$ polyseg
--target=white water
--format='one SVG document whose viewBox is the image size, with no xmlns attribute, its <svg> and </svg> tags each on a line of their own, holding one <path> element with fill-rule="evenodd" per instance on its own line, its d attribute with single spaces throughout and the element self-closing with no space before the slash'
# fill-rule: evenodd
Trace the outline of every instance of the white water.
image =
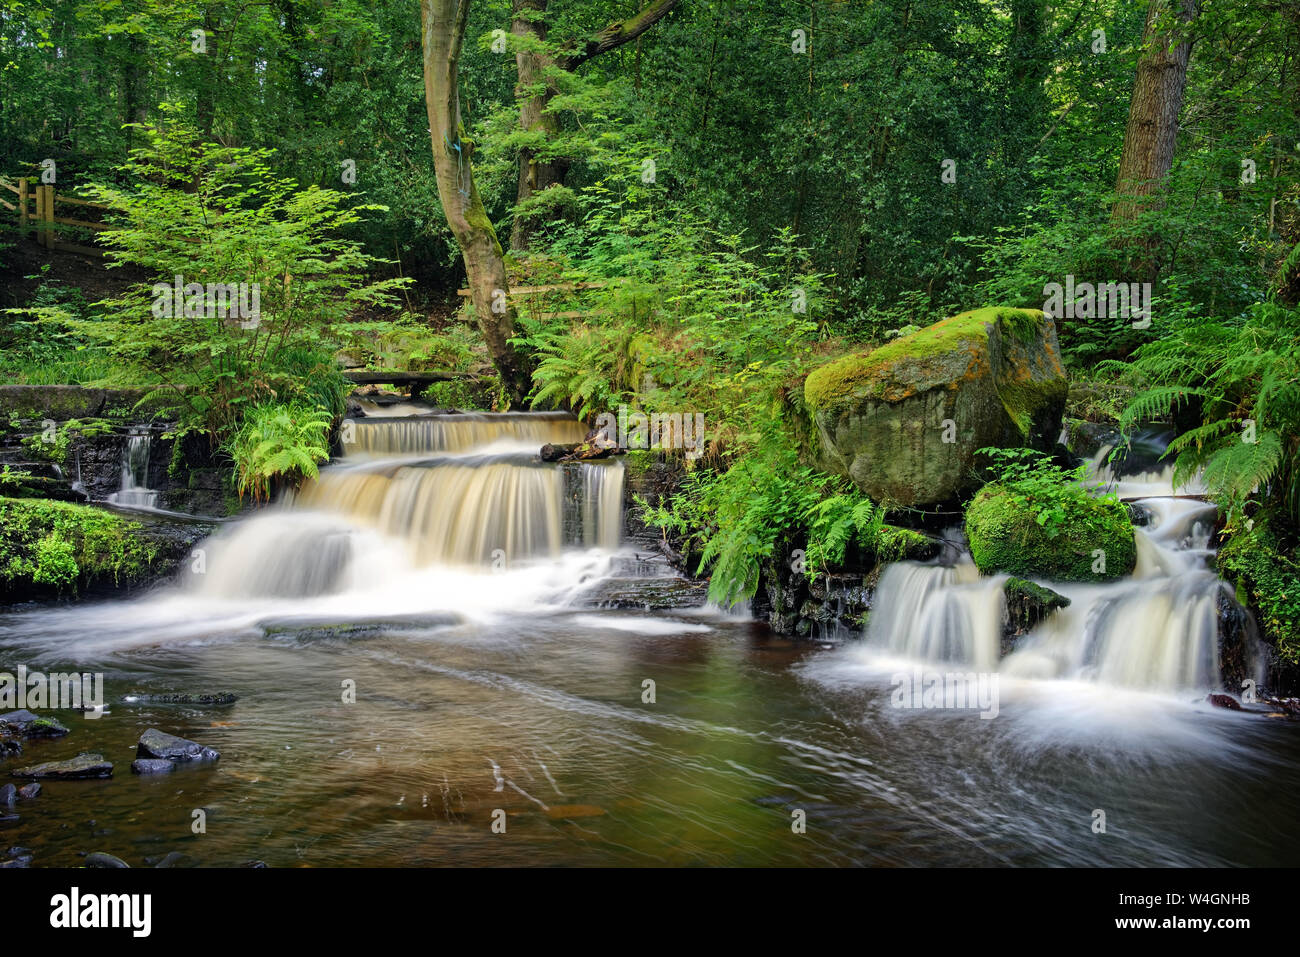
<svg viewBox="0 0 1300 957">
<path fill-rule="evenodd" d="M 1188 485 L 1174 489 L 1170 469 L 1119 478 L 1105 464 L 1108 449 L 1096 457 L 1090 481 L 1137 503 L 1149 516 L 1146 526 L 1135 528 L 1138 561 L 1132 575 L 1118 582 L 1095 585 L 1039 581 L 1070 599 L 1071 604 L 1048 615 L 1007 657 L 999 661 L 1002 626 L 1006 612 L 1002 588 L 1006 576 L 981 577 L 965 555 L 956 568 L 901 561 L 883 572 L 864 645 L 847 653 L 849 669 L 881 670 L 907 663 L 943 664 L 997 673 L 1013 682 L 1051 683 L 1052 695 L 1093 687 L 1114 701 L 1121 689 L 1193 700 L 1222 685 L 1218 662 L 1219 602 L 1233 600 L 1232 590 L 1209 569 L 1209 542 L 1215 518 L 1214 505 L 1188 496 Z M 1020 696 L 1037 698 L 1044 686 L 1021 685 Z M 1154 490 L 1165 497 L 1139 497 Z"/>
<path fill-rule="evenodd" d="M 151 440 L 150 433 L 147 429 L 132 429 L 124 448 L 121 466 L 121 482 L 119 491 L 108 495 L 109 504 L 127 507 L 149 509 L 156 508 L 158 492 L 147 487 Z"/>
</svg>

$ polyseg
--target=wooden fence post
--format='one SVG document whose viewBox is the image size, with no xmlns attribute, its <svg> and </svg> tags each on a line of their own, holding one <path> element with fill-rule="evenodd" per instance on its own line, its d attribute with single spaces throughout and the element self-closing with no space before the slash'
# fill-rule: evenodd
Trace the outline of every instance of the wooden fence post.
<svg viewBox="0 0 1300 957">
<path fill-rule="evenodd" d="M 24 177 L 18 179 L 18 201 L 19 223 L 19 235 L 25 239 L 27 235 L 28 225 L 28 179 Z"/>
<path fill-rule="evenodd" d="M 53 221 L 55 214 L 55 187 L 51 185 L 43 185 L 39 188 L 44 195 L 43 214 L 44 225 L 42 239 L 42 244 L 48 249 L 54 249 L 55 237 L 53 227 Z"/>
</svg>

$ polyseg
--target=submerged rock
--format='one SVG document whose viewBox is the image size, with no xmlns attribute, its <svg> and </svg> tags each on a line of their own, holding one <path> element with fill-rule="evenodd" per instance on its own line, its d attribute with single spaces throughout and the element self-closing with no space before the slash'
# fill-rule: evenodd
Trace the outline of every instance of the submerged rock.
<svg viewBox="0 0 1300 957">
<path fill-rule="evenodd" d="M 92 852 L 86 856 L 84 866 L 88 868 L 111 869 L 128 869 L 129 865 L 118 857 L 102 852 Z"/>
<path fill-rule="evenodd" d="M 13 784 L 7 783 L 0 787 L 0 808 L 12 807 L 16 803 L 17 793 L 16 787 Z"/>
<path fill-rule="evenodd" d="M 1242 705 L 1234 698 L 1230 695 L 1221 693 L 1212 693 L 1207 695 L 1206 700 L 1211 704 L 1217 707 L 1239 711 L 1243 710 Z"/>
<path fill-rule="evenodd" d="M 0 728 L 27 738 L 48 737 L 59 737 L 69 734 L 69 729 L 54 718 L 40 716 L 26 709 L 22 709 L 0 714 Z"/>
<path fill-rule="evenodd" d="M 805 381 L 804 404 L 813 416 L 825 469 L 847 476 L 874 501 L 904 506 L 927 505 L 951 501 L 978 486 L 976 453 L 983 447 L 1031 445 L 1047 451 L 1057 440 L 1068 388 L 1053 320 L 1040 311 L 993 307 L 962 313 L 864 354 L 845 357 L 814 370 Z"/>
<path fill-rule="evenodd" d="M 24 800 L 33 800 L 41 793 L 42 787 L 38 782 L 34 782 L 17 789 L 17 793 L 18 797 Z"/>
<path fill-rule="evenodd" d="M 94 753 L 82 753 L 71 759 L 46 763 L 13 770 L 10 776 L 27 779 L 86 779 L 107 778 L 112 776 L 113 765 L 100 754 Z"/>
<path fill-rule="evenodd" d="M 137 747 L 137 758 L 142 759 L 159 759 L 175 762 L 204 761 L 216 761 L 220 756 L 218 752 L 192 741 L 154 729 L 148 729 L 142 734 Z"/>
<path fill-rule="evenodd" d="M 225 705 L 232 704 L 238 700 L 238 696 L 229 692 L 216 692 L 195 694 L 185 693 L 133 693 L 124 697 L 124 700 L 130 703 L 169 704 L 200 705 Z"/>
<path fill-rule="evenodd" d="M 176 765 L 173 761 L 165 759 L 135 759 L 131 765 L 131 772 L 138 775 L 144 775 L 162 773 L 169 773 L 175 769 Z"/>
</svg>

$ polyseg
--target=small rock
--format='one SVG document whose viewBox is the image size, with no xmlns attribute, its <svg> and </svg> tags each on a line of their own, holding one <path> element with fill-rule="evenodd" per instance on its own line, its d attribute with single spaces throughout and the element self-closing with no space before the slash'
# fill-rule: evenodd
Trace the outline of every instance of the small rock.
<svg viewBox="0 0 1300 957">
<path fill-rule="evenodd" d="M 265 869 L 269 866 L 264 862 L 260 860 L 250 860 L 244 862 L 242 866 L 247 868 L 260 869 Z"/>
<path fill-rule="evenodd" d="M 39 716 L 28 710 L 22 709 L 0 715 L 0 729 L 5 729 L 28 738 L 43 737 L 60 737 L 68 734 L 70 730 L 55 719 Z"/>
<path fill-rule="evenodd" d="M 17 858 L 5 861 L 0 863 L 0 869 L 15 869 L 28 868 L 30 865 L 31 857 Z"/>
<path fill-rule="evenodd" d="M 115 856 L 102 852 L 94 852 L 87 855 L 85 859 L 84 866 L 88 868 L 109 868 L 122 869 L 129 868 L 128 864 Z"/>
<path fill-rule="evenodd" d="M 1243 710 L 1241 704 L 1228 694 L 1212 693 L 1207 695 L 1207 701 L 1217 707 L 1239 711 Z"/>
<path fill-rule="evenodd" d="M 179 852 L 173 851 L 165 855 L 162 859 L 158 861 L 155 867 L 161 869 L 173 868 L 181 865 L 186 856 Z"/>
<path fill-rule="evenodd" d="M 19 797 L 25 800 L 31 800 L 36 798 L 40 794 L 42 789 L 39 782 L 33 782 L 18 789 L 17 793 Z"/>
<path fill-rule="evenodd" d="M 11 808 L 16 803 L 17 789 L 13 784 L 7 783 L 0 787 L 0 807 L 7 807 Z"/>
<path fill-rule="evenodd" d="M 176 764 L 172 761 L 165 759 L 137 759 L 131 763 L 131 772 L 138 775 L 144 775 L 162 773 L 168 773 L 175 770 Z"/>
<path fill-rule="evenodd" d="M 124 700 L 133 703 L 169 704 L 206 705 L 227 705 L 235 702 L 239 699 L 235 694 L 228 692 L 219 692 L 215 693 L 171 693 L 151 694 L 137 693 L 126 696 Z"/>
<path fill-rule="evenodd" d="M 147 759 L 165 759 L 171 761 L 211 761 L 219 759 L 219 753 L 213 749 L 202 746 L 195 742 L 162 732 L 156 729 L 148 729 L 140 738 L 137 748 L 137 757 Z"/>
<path fill-rule="evenodd" d="M 84 779 L 107 778 L 112 776 L 113 765 L 100 754 L 82 753 L 69 760 L 50 762 L 13 770 L 10 776 L 28 779 Z"/>
</svg>

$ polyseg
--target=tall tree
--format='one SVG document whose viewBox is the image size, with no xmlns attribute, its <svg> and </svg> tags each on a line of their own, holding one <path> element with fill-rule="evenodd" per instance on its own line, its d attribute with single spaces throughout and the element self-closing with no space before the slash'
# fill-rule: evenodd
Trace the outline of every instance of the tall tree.
<svg viewBox="0 0 1300 957">
<path fill-rule="evenodd" d="M 1190 27 L 1199 10 L 1201 0 L 1150 0 L 1115 190 L 1121 196 L 1112 207 L 1112 222 L 1123 222 L 1135 219 L 1146 205 L 1144 199 L 1158 192 L 1172 166 L 1179 120 L 1187 83 L 1187 74 L 1193 40 Z"/>
<path fill-rule="evenodd" d="M 637 39 L 662 19 L 678 4 L 679 0 L 651 0 L 635 15 L 625 20 L 614 21 L 590 36 L 556 51 L 548 43 L 547 0 L 513 0 L 512 34 L 526 39 L 516 52 L 518 78 L 517 95 L 520 99 L 520 121 L 523 129 L 549 140 L 558 133 L 558 122 L 548 107 L 557 90 L 552 70 L 573 71 L 593 58 Z M 547 156 L 545 150 L 526 145 L 520 152 L 516 203 L 525 209 L 516 215 L 511 236 L 511 249 L 526 250 L 544 221 L 539 210 L 526 208 L 530 200 L 550 187 L 563 184 L 571 162 L 571 158 Z"/>
<path fill-rule="evenodd" d="M 531 376 L 526 359 L 510 343 L 515 327 L 515 314 L 509 300 L 509 288 L 503 251 L 476 186 L 472 167 L 473 141 L 463 136 L 458 70 L 471 0 L 421 0 L 423 63 L 426 105 L 439 195 L 447 221 L 462 253 L 476 319 L 511 402 L 522 406 L 531 386 Z"/>
</svg>

